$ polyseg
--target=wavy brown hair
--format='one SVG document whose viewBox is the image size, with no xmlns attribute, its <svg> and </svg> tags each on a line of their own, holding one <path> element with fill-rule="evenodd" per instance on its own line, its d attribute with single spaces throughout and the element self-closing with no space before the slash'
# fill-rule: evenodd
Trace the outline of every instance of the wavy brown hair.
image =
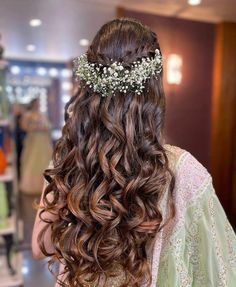
<svg viewBox="0 0 236 287">
<path fill-rule="evenodd" d="M 170 170 L 166 153 L 162 143 L 162 133 L 165 108 L 165 101 L 161 74 L 148 80 L 145 84 L 145 91 L 139 95 L 132 91 L 124 95 L 118 92 L 113 96 L 103 97 L 99 94 L 92 91 L 86 84 L 81 81 L 77 92 L 69 104 L 70 116 L 66 108 L 65 117 L 65 124 L 62 131 L 62 135 L 55 148 L 53 156 L 53 168 L 46 170 L 44 175 L 48 183 L 43 198 L 45 207 L 41 212 L 41 217 L 47 224 L 40 234 L 38 238 L 42 252 L 47 256 L 51 256 L 50 265 L 58 260 L 63 261 L 65 265 L 65 280 L 60 281 L 61 286 L 105 286 L 106 279 L 110 276 L 115 276 L 117 266 L 121 266 L 125 276 L 121 286 L 139 286 L 143 283 L 151 284 L 150 263 L 148 259 L 147 248 L 151 243 L 164 224 L 159 205 L 162 196 L 167 192 L 170 205 L 173 211 L 172 194 L 174 183 L 174 178 Z M 128 68 L 133 62 L 145 57 L 154 57 L 156 48 L 160 49 L 156 35 L 149 28 L 134 20 L 128 19 L 116 19 L 106 24 L 99 30 L 87 52 L 88 60 L 96 65 L 109 66 L 112 61 L 119 61 Z M 44 236 L 47 228 L 51 228 L 51 238 L 56 251 L 52 255 L 47 252 L 44 245 Z M 47 220 L 42 216 L 45 211 L 57 214 L 58 219 L 54 221 Z"/>
</svg>

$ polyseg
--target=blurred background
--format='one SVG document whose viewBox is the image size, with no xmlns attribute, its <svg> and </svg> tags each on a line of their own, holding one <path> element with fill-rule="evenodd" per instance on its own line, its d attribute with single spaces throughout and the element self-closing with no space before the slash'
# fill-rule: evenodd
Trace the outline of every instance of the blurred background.
<svg viewBox="0 0 236 287">
<path fill-rule="evenodd" d="M 164 81 L 167 103 L 167 108 L 165 134 L 167 142 L 190 151 L 209 171 L 212 175 L 216 192 L 232 225 L 236 228 L 236 69 L 236 0 L 228 0 L 101 0 L 0 0 L 0 287 L 20 286 L 31 287 L 43 286 L 48 287 L 53 286 L 53 278 L 48 272 L 45 260 L 37 262 L 33 260 L 30 247 L 31 234 L 35 215 L 32 205 L 35 199 L 39 198 L 42 186 L 42 172 L 47 166 L 50 159 L 53 145 L 60 136 L 63 123 L 64 106 L 73 94 L 72 67 L 72 59 L 84 53 L 101 25 L 108 21 L 117 17 L 128 17 L 135 18 L 148 25 L 157 33 L 164 58 Z"/>
</svg>

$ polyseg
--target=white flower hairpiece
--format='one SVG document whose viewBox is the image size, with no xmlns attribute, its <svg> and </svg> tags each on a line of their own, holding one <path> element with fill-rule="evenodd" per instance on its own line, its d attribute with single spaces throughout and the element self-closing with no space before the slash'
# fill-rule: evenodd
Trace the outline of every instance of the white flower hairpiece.
<svg viewBox="0 0 236 287">
<path fill-rule="evenodd" d="M 94 92 L 97 92 L 104 96 L 114 95 L 118 91 L 125 94 L 131 90 L 140 95 L 145 87 L 144 83 L 153 76 L 157 76 L 161 73 L 162 69 L 162 57 L 158 48 L 155 51 L 155 56 L 152 58 L 144 57 L 140 60 L 132 63 L 131 67 L 127 68 L 120 62 L 116 62 L 112 63 L 109 67 L 98 64 L 88 62 L 87 56 L 88 55 L 84 54 L 74 60 L 74 72 L 76 80 L 81 80 L 85 82 L 85 84 L 92 88 Z"/>
</svg>

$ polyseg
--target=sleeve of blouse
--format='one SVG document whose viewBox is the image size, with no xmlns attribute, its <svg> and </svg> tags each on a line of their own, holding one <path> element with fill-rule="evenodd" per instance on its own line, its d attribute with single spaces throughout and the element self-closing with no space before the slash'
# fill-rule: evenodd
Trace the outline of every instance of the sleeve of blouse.
<svg viewBox="0 0 236 287">
<path fill-rule="evenodd" d="M 184 225 L 175 235 L 172 239 L 167 249 L 164 253 L 159 266 L 157 287 L 164 287 L 168 286 L 177 287 L 236 287 L 236 236 L 216 195 L 211 180 L 203 193 L 187 208 L 185 215 L 185 221 Z"/>
<path fill-rule="evenodd" d="M 190 261 L 193 273 L 193 286 L 201 286 L 199 278 L 206 284 L 203 286 L 220 286 L 231 287 L 236 286 L 236 237 L 216 194 L 211 181 L 203 196 L 199 198 L 199 200 L 187 213 L 187 230 L 186 244 L 191 261 Z M 198 277 L 198 269 L 200 272 L 200 277 Z"/>
</svg>

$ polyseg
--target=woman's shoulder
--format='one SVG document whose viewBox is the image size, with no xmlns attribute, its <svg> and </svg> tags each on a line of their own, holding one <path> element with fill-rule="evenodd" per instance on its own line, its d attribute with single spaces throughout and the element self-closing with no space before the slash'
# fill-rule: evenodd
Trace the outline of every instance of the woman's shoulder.
<svg viewBox="0 0 236 287">
<path fill-rule="evenodd" d="M 175 186 L 175 193 L 177 197 L 180 196 L 188 201 L 195 197 L 200 195 L 201 191 L 204 191 L 209 184 L 211 184 L 211 177 L 209 173 L 205 167 L 189 152 L 185 150 L 178 147 L 169 145 L 164 145 L 169 161 L 170 167 L 174 174 L 176 183 Z"/>
<path fill-rule="evenodd" d="M 194 171 L 202 173 L 207 173 L 209 174 L 207 170 L 190 152 L 183 149 L 179 147 L 167 144 L 165 144 L 164 147 L 165 150 L 169 161 L 170 166 L 176 171 L 174 172 L 180 173 L 179 171 L 187 170 L 190 171 Z"/>
<path fill-rule="evenodd" d="M 188 153 L 187 151 L 179 147 L 173 145 L 167 144 L 165 144 L 164 147 L 166 153 L 169 161 L 170 166 L 173 168 L 175 168 L 177 164 L 181 157 L 187 153 Z"/>
</svg>

